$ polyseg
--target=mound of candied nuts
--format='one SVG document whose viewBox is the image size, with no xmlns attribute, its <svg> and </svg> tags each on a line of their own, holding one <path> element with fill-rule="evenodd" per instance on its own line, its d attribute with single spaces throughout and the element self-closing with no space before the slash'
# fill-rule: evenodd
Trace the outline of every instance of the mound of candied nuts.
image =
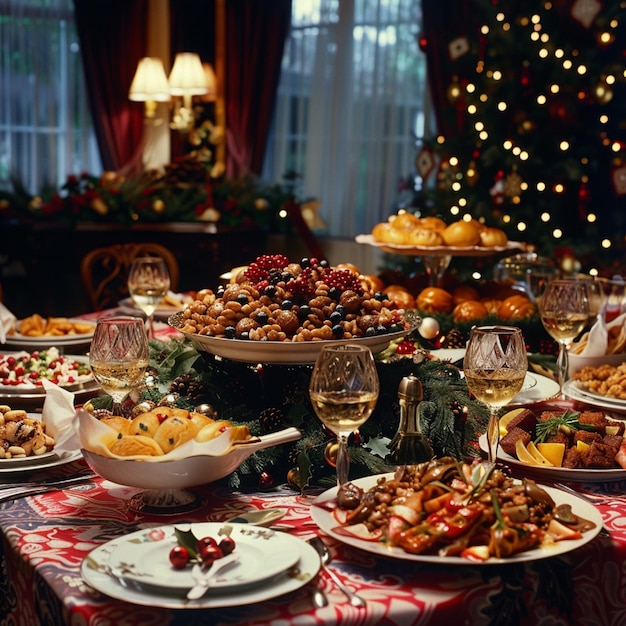
<svg viewBox="0 0 626 626">
<path fill-rule="evenodd" d="M 260 341 L 288 341 L 292 342 L 359 338 L 405 330 L 404 312 L 382 292 L 370 293 L 357 274 L 346 268 L 332 268 L 326 260 L 303 259 L 298 263 L 291 262 L 284 254 L 261 255 L 236 277 L 235 282 L 213 292 L 210 288 L 199 291 L 195 301 L 185 307 L 177 327 L 183 332 L 216 337 Z"/>
</svg>

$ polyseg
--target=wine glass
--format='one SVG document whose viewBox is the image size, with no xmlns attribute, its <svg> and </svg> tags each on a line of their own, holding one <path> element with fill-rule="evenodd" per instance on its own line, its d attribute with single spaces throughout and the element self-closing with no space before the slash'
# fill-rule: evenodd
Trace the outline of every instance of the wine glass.
<svg viewBox="0 0 626 626">
<path fill-rule="evenodd" d="M 542 323 L 545 329 L 559 345 L 559 351 L 556 370 L 561 396 L 564 383 L 567 377 L 568 369 L 568 354 L 569 344 L 584 330 L 589 318 L 589 304 L 587 287 L 582 281 L 560 279 L 551 281 L 547 286 L 540 299 L 539 310 Z"/>
<path fill-rule="evenodd" d="M 133 259 L 130 268 L 127 283 L 129 293 L 134 304 L 145 312 L 147 317 L 150 336 L 154 338 L 154 327 L 153 322 L 154 312 L 164 296 L 167 295 L 170 285 L 170 278 L 167 266 L 163 258 L 155 256 L 146 256 Z"/>
<path fill-rule="evenodd" d="M 515 397 L 522 387 L 528 367 L 526 348 L 521 329 L 516 327 L 498 326 L 473 327 L 470 334 L 463 365 L 464 374 L 468 389 L 476 398 L 486 404 L 491 411 L 487 429 L 487 441 L 488 461 L 491 466 L 496 462 L 499 437 L 498 411 Z"/>
<path fill-rule="evenodd" d="M 122 403 L 131 391 L 142 384 L 149 359 L 149 349 L 144 320 L 138 317 L 112 317 L 98 320 L 89 351 L 89 362 L 95 378 L 101 387 L 113 400 L 113 414 L 122 415 Z"/>
<path fill-rule="evenodd" d="M 349 463 L 347 444 L 350 433 L 356 431 L 370 416 L 375 407 L 379 393 L 379 379 L 373 355 L 368 347 L 349 344 L 335 344 L 322 348 L 316 361 L 309 384 L 309 394 L 314 410 L 321 422 L 337 435 L 339 445 L 336 462 L 337 480 L 339 487 L 348 481 Z"/>
</svg>

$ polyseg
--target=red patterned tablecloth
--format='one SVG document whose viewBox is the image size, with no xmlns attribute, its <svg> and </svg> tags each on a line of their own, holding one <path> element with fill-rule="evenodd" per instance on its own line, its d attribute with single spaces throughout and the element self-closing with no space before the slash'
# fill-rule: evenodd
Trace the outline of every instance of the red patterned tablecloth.
<svg viewBox="0 0 626 626">
<path fill-rule="evenodd" d="M 578 487 L 603 499 L 598 505 L 611 536 L 600 535 L 583 547 L 559 557 L 502 566 L 443 566 L 384 558 L 343 545 L 325 536 L 334 553 L 333 568 L 344 581 L 367 600 L 367 609 L 354 608 L 323 573 L 317 580 L 331 599 L 327 607 L 314 610 L 308 586 L 260 604 L 219 609 L 175 610 L 147 607 L 112 599 L 91 588 L 81 579 L 80 564 L 91 550 L 109 540 L 141 528 L 172 523 L 179 519 L 143 516 L 130 509 L 128 502 L 136 490 L 98 479 L 61 491 L 27 497 L 0 505 L 0 527 L 2 531 L 0 574 L 0 617 L 2 626 L 75 625 L 211 625 L 248 624 L 283 626 L 287 624 L 406 625 L 494 625 L 507 624 L 564 626 L 569 625 L 626 625 L 626 500 L 618 495 L 606 495 L 601 485 L 582 485 Z M 281 506 L 289 510 L 275 528 L 306 539 L 319 532 L 310 515 L 310 499 L 287 489 L 253 494 L 234 493 L 224 486 L 213 485 L 203 488 L 209 504 L 183 518 L 190 521 L 222 521 L 243 510 Z M 626 483 L 614 483 L 605 486 L 612 494 L 625 492 Z"/>
</svg>

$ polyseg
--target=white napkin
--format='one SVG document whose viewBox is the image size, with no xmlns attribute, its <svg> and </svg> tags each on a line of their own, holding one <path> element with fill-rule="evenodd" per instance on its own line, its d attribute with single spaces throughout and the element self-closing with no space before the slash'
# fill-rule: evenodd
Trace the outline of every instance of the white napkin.
<svg viewBox="0 0 626 626">
<path fill-rule="evenodd" d="M 621 329 L 626 322 L 626 312 L 608 323 L 605 320 L 602 311 L 597 317 L 595 322 L 587 333 L 585 333 L 579 342 L 571 344 L 570 353 L 582 356 L 592 357 L 608 355 L 607 349 L 610 329 L 617 328 Z"/>
<path fill-rule="evenodd" d="M 0 343 L 6 343 L 6 337 L 9 332 L 14 326 L 16 321 L 16 317 L 4 304 L 0 302 Z"/>
<path fill-rule="evenodd" d="M 46 379 L 42 379 L 43 388 L 47 391 L 42 411 L 42 420 L 46 425 L 46 432 L 56 439 L 54 450 L 60 457 L 63 453 L 72 453 L 80 448 L 80 442 L 73 425 L 75 415 L 74 400 L 74 394 L 62 388 Z"/>
</svg>

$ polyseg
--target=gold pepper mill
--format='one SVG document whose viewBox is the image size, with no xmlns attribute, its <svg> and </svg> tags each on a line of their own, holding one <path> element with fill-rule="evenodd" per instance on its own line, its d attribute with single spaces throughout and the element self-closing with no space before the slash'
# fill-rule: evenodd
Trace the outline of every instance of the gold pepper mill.
<svg viewBox="0 0 626 626">
<path fill-rule="evenodd" d="M 420 379 L 413 375 L 409 375 L 402 379 L 399 386 L 398 393 L 400 408 L 400 421 L 398 430 L 389 444 L 390 453 L 388 457 L 389 462 L 396 465 L 412 465 L 431 460 L 435 454 L 422 432 L 420 423 L 421 413 L 421 404 L 423 397 L 423 389 Z"/>
</svg>

